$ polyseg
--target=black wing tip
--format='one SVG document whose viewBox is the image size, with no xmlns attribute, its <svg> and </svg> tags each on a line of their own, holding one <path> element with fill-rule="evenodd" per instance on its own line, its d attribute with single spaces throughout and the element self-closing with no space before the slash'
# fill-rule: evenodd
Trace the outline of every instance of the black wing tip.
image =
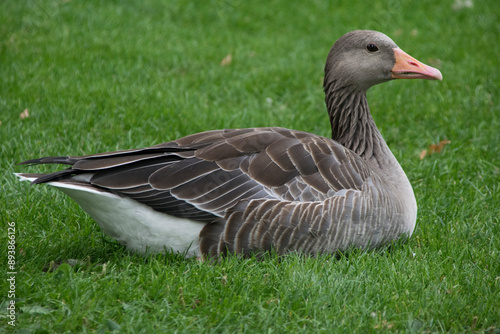
<svg viewBox="0 0 500 334">
<path fill-rule="evenodd" d="M 75 162 L 74 158 L 72 158 L 68 156 L 61 156 L 57 157 L 46 157 L 27 160 L 16 164 L 19 165 L 28 165 L 47 164 L 58 164 L 73 165 Z"/>
<path fill-rule="evenodd" d="M 27 161 L 20 162 L 15 165 L 33 165 L 40 164 L 41 158 L 36 158 L 38 159 L 25 160 Z"/>
</svg>

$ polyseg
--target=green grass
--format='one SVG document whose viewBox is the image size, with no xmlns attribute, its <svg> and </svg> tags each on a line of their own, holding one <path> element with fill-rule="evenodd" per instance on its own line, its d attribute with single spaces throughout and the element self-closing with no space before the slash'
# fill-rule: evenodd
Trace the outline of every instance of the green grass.
<svg viewBox="0 0 500 334">
<path fill-rule="evenodd" d="M 18 311 L 15 330 L 21 333 L 102 332 L 149 333 L 156 332 L 257 333 L 473 332 L 500 333 L 500 177 L 499 173 L 500 141 L 500 83 L 500 6 L 496 0 L 475 1 L 473 8 L 452 9 L 453 1 L 293 1 L 119 1 L 6 1 L 0 2 L 0 168 L 2 172 L 0 204 L 2 264 L 7 264 L 7 221 L 16 223 L 16 306 Z M 174 255 L 145 258 L 130 254 L 108 237 L 70 200 L 47 186 L 32 187 L 16 181 L 13 171 L 49 171 L 55 168 L 16 166 L 17 162 L 42 156 L 86 154 L 152 145 L 208 129 L 265 126 L 283 126 L 328 136 L 330 132 L 321 85 L 325 58 L 334 40 L 357 27 L 384 31 L 404 50 L 420 60 L 442 69 L 444 82 L 396 81 L 373 88 L 369 93 L 370 106 L 381 131 L 412 182 L 420 208 L 415 234 L 406 244 L 396 243 L 391 251 L 355 251 L 340 259 L 324 256 L 315 259 L 292 255 L 281 258 L 271 255 L 262 260 L 230 258 L 215 263 L 186 260 Z M 0 331 L 11 330 L 6 313 L 8 283 L 2 277 Z M 451 141 L 442 152 L 419 159 L 420 151 L 445 138 Z M 48 263 L 71 259 L 80 260 L 74 268 L 66 263 L 51 273 L 42 270 Z M 219 65 L 227 54 L 233 55 L 230 66 Z M 30 116 L 22 120 L 19 115 L 27 108 Z"/>
</svg>

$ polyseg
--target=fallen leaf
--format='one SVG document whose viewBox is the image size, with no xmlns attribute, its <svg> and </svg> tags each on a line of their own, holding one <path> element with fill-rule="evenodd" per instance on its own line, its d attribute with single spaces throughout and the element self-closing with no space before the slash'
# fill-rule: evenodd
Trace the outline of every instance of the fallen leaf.
<svg viewBox="0 0 500 334">
<path fill-rule="evenodd" d="M 427 150 L 422 150 L 420 154 L 420 159 L 422 160 L 427 154 Z"/>
<path fill-rule="evenodd" d="M 452 6 L 452 9 L 456 11 L 461 9 L 464 8 L 473 8 L 474 4 L 473 5 L 473 0 L 455 0 L 455 1 Z"/>
<path fill-rule="evenodd" d="M 428 59 L 429 66 L 430 65 L 434 67 L 441 67 L 442 61 L 440 59 L 436 58 L 432 58 Z"/>
<path fill-rule="evenodd" d="M 387 320 L 383 320 L 381 324 L 377 324 L 373 327 L 377 329 L 383 328 L 392 329 L 390 328 L 394 327 L 394 324 L 392 323 L 388 323 Z"/>
<path fill-rule="evenodd" d="M 445 140 L 440 141 L 438 144 L 431 144 L 427 150 L 425 150 L 421 151 L 420 155 L 420 159 L 423 159 L 425 156 L 430 155 L 436 153 L 440 153 L 446 144 L 447 145 L 451 143 L 451 141 L 445 139 Z"/>
<path fill-rule="evenodd" d="M 199 299 L 195 299 L 191 306 L 192 309 L 196 309 L 199 304 L 201 304 L 201 301 Z"/>
<path fill-rule="evenodd" d="M 227 66 L 231 64 L 232 60 L 232 56 L 233 55 L 229 54 L 227 56 L 223 58 L 220 64 L 222 66 Z"/>
<path fill-rule="evenodd" d="M 395 36 L 401 36 L 403 34 L 403 30 L 401 29 L 396 29 L 393 34 Z"/>
<path fill-rule="evenodd" d="M 24 119 L 29 117 L 29 113 L 28 109 L 26 109 L 21 113 L 20 114 L 20 119 Z"/>
<path fill-rule="evenodd" d="M 478 320 L 478 317 L 476 316 L 474 316 L 472 320 L 472 323 L 471 328 L 474 333 Z"/>
<path fill-rule="evenodd" d="M 431 154 L 433 153 L 437 153 L 441 152 L 445 145 L 449 144 L 452 142 L 448 140 L 443 140 L 438 143 L 439 144 L 434 144 L 430 145 L 429 149 L 429 153 Z"/>
</svg>

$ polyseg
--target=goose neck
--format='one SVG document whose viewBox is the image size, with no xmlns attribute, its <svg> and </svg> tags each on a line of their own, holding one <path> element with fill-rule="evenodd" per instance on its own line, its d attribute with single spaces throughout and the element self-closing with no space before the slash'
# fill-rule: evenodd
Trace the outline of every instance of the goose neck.
<svg viewBox="0 0 500 334">
<path fill-rule="evenodd" d="M 371 161 L 380 167 L 389 164 L 393 164 L 395 159 L 384 140 L 373 119 L 370 112 L 366 96 L 366 90 L 361 90 L 352 85 L 342 85 L 337 81 L 333 81 L 325 85 L 325 98 L 331 124 L 332 132 L 332 139 L 361 156 L 364 160 Z"/>
</svg>

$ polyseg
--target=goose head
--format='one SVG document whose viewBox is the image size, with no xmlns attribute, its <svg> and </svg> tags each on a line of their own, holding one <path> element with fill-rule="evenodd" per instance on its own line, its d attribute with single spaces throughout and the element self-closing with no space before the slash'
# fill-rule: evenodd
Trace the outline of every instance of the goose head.
<svg viewBox="0 0 500 334">
<path fill-rule="evenodd" d="M 328 55 L 325 70 L 325 88 L 333 81 L 337 81 L 337 86 L 346 87 L 351 86 L 357 90 L 364 91 L 368 90 L 371 86 L 394 79 L 414 79 L 443 80 L 440 71 L 417 60 L 403 51 L 388 37 L 384 34 L 376 31 L 362 30 L 356 30 L 346 34 L 336 41 Z"/>
</svg>

